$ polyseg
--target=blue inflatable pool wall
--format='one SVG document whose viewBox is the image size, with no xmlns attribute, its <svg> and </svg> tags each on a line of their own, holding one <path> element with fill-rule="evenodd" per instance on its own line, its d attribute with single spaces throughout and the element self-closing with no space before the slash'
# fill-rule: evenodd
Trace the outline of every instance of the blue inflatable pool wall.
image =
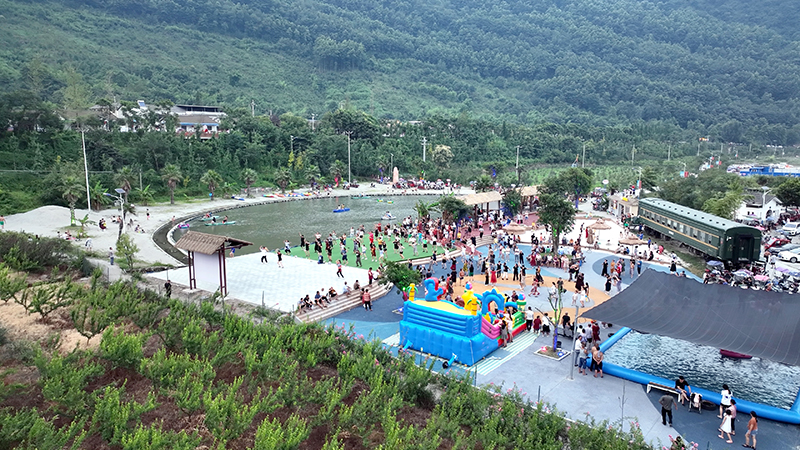
<svg viewBox="0 0 800 450">
<path fill-rule="evenodd" d="M 738 412 L 749 414 L 750 411 L 755 411 L 759 417 L 786 423 L 800 424 L 800 391 L 791 408 L 787 410 L 771 406 L 735 398 Z M 674 387 L 675 380 L 670 380 L 619 366 L 604 361 L 603 368 L 604 373 L 645 385 L 651 382 Z M 600 350 L 605 352 L 632 330 L 626 327 L 621 329 L 611 337 L 600 345 Z M 704 400 L 719 404 L 721 400 L 721 394 L 700 388 L 692 387 L 692 391 L 700 393 Z"/>
</svg>

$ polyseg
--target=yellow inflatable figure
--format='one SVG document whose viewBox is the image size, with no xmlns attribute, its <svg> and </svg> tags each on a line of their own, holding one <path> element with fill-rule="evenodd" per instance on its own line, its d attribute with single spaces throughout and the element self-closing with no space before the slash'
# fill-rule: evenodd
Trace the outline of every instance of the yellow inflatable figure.
<svg viewBox="0 0 800 450">
<path fill-rule="evenodd" d="M 471 312 L 472 315 L 477 315 L 479 307 L 479 300 L 471 290 L 466 290 L 462 297 L 464 301 L 464 309 Z"/>
<path fill-rule="evenodd" d="M 409 286 L 408 290 L 409 300 L 413 302 L 415 297 L 415 284 L 413 283 L 412 282 Z"/>
</svg>

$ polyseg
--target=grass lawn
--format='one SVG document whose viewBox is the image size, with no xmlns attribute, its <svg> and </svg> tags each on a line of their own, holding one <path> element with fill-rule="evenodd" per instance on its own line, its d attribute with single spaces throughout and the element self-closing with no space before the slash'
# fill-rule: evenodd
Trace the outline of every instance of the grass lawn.
<svg viewBox="0 0 800 450">
<path fill-rule="evenodd" d="M 426 252 L 421 243 L 417 245 L 417 254 L 413 255 L 413 249 L 407 240 L 401 240 L 404 247 L 404 259 L 412 259 L 425 258 L 431 256 L 433 252 L 433 246 L 429 244 Z M 376 258 L 372 258 L 368 243 L 368 238 L 365 238 L 362 244 L 367 243 L 367 251 L 361 256 L 362 268 L 377 268 L 378 264 L 378 258 L 380 254 L 376 247 Z M 348 261 L 347 259 L 346 266 L 356 267 L 356 259 L 352 239 L 348 238 L 346 242 Z M 398 251 L 395 251 L 392 241 L 386 240 L 387 250 L 385 254 L 385 258 L 390 261 L 399 261 L 402 259 Z M 342 258 L 338 239 L 334 244 L 331 257 L 333 262 Z M 298 246 L 291 249 L 291 255 L 293 256 L 306 258 L 305 251 Z M 313 242 L 310 247 L 308 259 L 317 260 L 317 255 L 314 251 Z M 438 245 L 436 247 L 437 255 L 442 255 L 444 252 L 444 248 Z M 323 242 L 323 250 L 322 254 L 325 262 L 327 262 L 327 253 Z M 375 243 L 377 247 L 377 239 L 376 238 Z M 345 260 L 341 262 L 345 264 Z"/>
</svg>

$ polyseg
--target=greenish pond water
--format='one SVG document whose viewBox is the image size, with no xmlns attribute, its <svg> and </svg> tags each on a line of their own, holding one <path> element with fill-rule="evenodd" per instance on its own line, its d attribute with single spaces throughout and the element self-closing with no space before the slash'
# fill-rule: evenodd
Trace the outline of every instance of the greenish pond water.
<svg viewBox="0 0 800 450">
<path fill-rule="evenodd" d="M 436 200 L 439 196 L 412 196 L 373 197 L 369 199 L 353 199 L 349 197 L 325 197 L 316 199 L 298 200 L 253 206 L 219 212 L 220 219 L 226 215 L 229 221 L 236 221 L 235 225 L 207 226 L 198 219 L 189 221 L 190 229 L 177 229 L 173 236 L 176 241 L 189 230 L 228 236 L 252 242 L 255 245 L 242 248 L 236 254 L 245 254 L 258 252 L 260 246 L 265 245 L 271 250 L 283 247 L 284 239 L 289 239 L 292 246 L 299 245 L 299 234 L 303 233 L 307 239 L 313 239 L 313 235 L 318 232 L 324 236 L 333 231 L 339 234 L 349 233 L 350 227 L 357 228 L 363 224 L 367 230 L 372 230 L 377 223 L 399 223 L 407 216 L 417 217 L 413 206 L 420 200 L 430 203 Z M 379 220 L 388 210 L 398 219 L 390 221 Z M 343 203 L 351 211 L 340 213 L 331 212 Z"/>
</svg>

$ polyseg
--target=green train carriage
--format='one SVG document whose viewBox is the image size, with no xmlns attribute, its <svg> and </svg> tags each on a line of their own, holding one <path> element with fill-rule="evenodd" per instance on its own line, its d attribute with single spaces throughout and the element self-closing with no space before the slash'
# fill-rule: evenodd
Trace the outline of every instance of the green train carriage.
<svg viewBox="0 0 800 450">
<path fill-rule="evenodd" d="M 735 264 L 760 260 L 762 232 L 756 228 L 657 198 L 644 198 L 639 200 L 638 222 L 651 230 L 664 236 L 681 242 L 696 251 L 711 258 Z"/>
</svg>

